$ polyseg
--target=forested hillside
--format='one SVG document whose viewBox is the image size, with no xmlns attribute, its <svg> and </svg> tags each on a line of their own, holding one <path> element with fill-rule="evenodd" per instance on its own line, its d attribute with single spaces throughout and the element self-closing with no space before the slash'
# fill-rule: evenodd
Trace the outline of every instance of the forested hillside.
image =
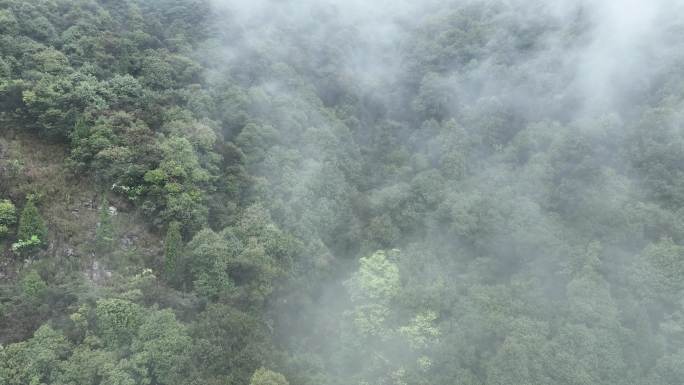
<svg viewBox="0 0 684 385">
<path fill-rule="evenodd" d="M 679 0 L 423 0 L 0 0 L 0 385 L 684 385 L 684 4 Z"/>
</svg>

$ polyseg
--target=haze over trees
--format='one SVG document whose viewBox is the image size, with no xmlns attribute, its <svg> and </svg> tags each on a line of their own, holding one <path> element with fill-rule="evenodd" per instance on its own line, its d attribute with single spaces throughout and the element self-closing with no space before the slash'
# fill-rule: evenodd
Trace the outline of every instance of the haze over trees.
<svg viewBox="0 0 684 385">
<path fill-rule="evenodd" d="M 680 385 L 684 376 L 684 35 L 684 5 L 681 1 L 487 0 L 364 1 L 358 0 L 0 0 L 0 385 L 586 385 Z"/>
</svg>

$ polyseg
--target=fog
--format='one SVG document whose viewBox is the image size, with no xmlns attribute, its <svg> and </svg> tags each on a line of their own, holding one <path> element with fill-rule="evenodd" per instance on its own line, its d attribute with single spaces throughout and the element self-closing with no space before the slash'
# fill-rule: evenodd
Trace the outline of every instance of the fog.
<svg viewBox="0 0 684 385">
<path fill-rule="evenodd" d="M 301 278 L 300 286 L 271 305 L 278 342 L 300 359 L 293 369 L 325 373 L 332 383 L 421 383 L 420 375 L 446 383 L 584 383 L 569 374 L 574 370 L 599 383 L 612 384 L 627 364 L 611 361 L 587 370 L 582 354 L 600 361 L 619 351 L 604 347 L 560 348 L 574 340 L 600 339 L 628 351 L 617 330 L 645 316 L 655 331 L 664 316 L 660 311 L 645 315 L 631 306 L 650 297 L 638 287 L 642 250 L 661 237 L 680 237 L 679 232 L 655 223 L 670 215 L 650 183 L 650 168 L 626 155 L 644 148 L 628 143 L 642 132 L 635 128 L 649 110 L 662 105 L 672 72 L 681 69 L 683 1 L 622 1 L 261 1 L 214 1 L 220 15 L 215 28 L 226 30 L 216 68 L 226 67 L 246 88 L 264 93 L 252 107 L 265 111 L 254 123 L 271 125 L 277 133 L 264 156 L 249 163 L 250 170 L 265 179 L 263 193 L 277 222 L 304 242 L 302 272 L 312 265 L 322 267 L 318 274 Z M 658 353 L 646 353 L 630 373 L 655 382 Z M 634 338 L 658 351 L 654 337 Z M 245 77 L 251 65 L 259 66 L 258 76 Z M 504 308 L 504 315 L 492 316 L 491 306 Z M 238 144 L 246 138 L 245 130 L 234 134 Z M 558 367 L 565 361 L 571 367 L 566 374 Z M 526 356 L 524 363 L 506 355 Z M 646 331 L 626 326 L 637 335 Z"/>
<path fill-rule="evenodd" d="M 345 37 L 338 49 L 345 54 L 335 58 L 343 62 L 338 64 L 344 71 L 345 80 L 359 87 L 376 87 L 394 81 L 406 68 L 402 67 L 401 46 L 406 44 L 411 32 L 430 21 L 447 15 L 457 9 L 481 5 L 497 13 L 497 20 L 525 29 L 540 25 L 553 26 L 554 32 L 545 35 L 533 55 L 521 58 L 543 68 L 529 68 L 528 78 L 520 84 L 538 82 L 535 76 L 544 76 L 545 71 L 552 71 L 556 77 L 571 78 L 567 92 L 575 92 L 582 101 L 582 109 L 592 113 L 604 112 L 620 107 L 621 99 L 644 93 L 677 56 L 677 52 L 672 50 L 679 23 L 678 16 L 684 4 L 677 0 L 635 1 L 579 1 L 557 0 L 552 1 L 520 0 L 496 1 L 471 0 L 455 2 L 417 1 L 282 1 L 273 0 L 241 1 L 213 0 L 214 7 L 229 16 L 218 22 L 243 29 L 242 48 L 258 47 L 269 34 L 279 34 L 279 38 L 292 44 L 339 35 Z M 480 67 L 451 68 L 449 72 L 465 75 L 463 70 L 478 77 L 469 81 L 488 82 L 487 90 L 499 90 L 507 88 L 511 79 L 497 77 L 490 67 L 496 59 L 486 57 L 478 63 Z M 321 61 L 320 52 L 306 51 L 298 60 Z M 575 27 L 580 38 L 569 42 L 568 31 Z M 490 91 L 483 95 L 467 95 L 466 102 L 471 103 L 479 97 L 490 97 Z M 533 91 L 518 88 L 516 97 L 533 97 L 524 93 Z M 239 47 L 230 47 L 232 57 L 240 57 Z M 286 57 L 293 52 L 283 51 L 276 54 Z M 452 93 L 463 92 L 457 83 Z M 551 62 L 555 68 L 547 68 Z"/>
<path fill-rule="evenodd" d="M 618 1 L 559 0 L 0 0 L 0 329 L 0 384 L 310 385 L 682 385 L 684 367 L 684 0 Z"/>
</svg>

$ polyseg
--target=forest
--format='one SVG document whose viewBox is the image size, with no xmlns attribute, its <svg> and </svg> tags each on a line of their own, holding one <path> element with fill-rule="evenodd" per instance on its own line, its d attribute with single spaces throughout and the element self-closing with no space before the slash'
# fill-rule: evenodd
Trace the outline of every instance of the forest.
<svg viewBox="0 0 684 385">
<path fill-rule="evenodd" d="M 0 0 L 0 385 L 683 385 L 684 377 L 684 1 L 671 0 Z"/>
</svg>

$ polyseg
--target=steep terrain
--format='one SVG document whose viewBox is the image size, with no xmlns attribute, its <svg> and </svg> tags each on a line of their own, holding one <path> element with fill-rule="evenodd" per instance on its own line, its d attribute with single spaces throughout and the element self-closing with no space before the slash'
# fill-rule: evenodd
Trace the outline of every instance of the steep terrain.
<svg viewBox="0 0 684 385">
<path fill-rule="evenodd" d="M 638 1 L 526 0 L 413 1 L 137 0 L 0 0 L 0 385 L 50 384 L 69 385 L 506 385 L 681 385 L 684 374 L 684 79 L 684 4 L 677 0 Z"/>
</svg>

